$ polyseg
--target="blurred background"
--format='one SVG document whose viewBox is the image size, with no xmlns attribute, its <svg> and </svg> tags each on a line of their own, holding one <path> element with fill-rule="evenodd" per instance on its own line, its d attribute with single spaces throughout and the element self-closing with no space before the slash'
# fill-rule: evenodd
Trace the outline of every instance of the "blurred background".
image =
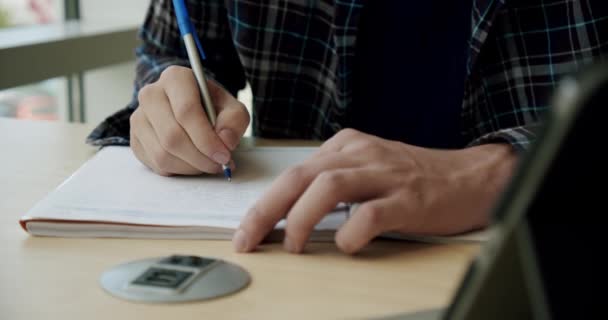
<svg viewBox="0 0 608 320">
<path fill-rule="evenodd" d="M 134 50 L 137 45 L 136 32 L 145 15 L 150 0 L 0 0 L 0 117 L 49 121 L 60 121 L 96 123 L 127 104 L 132 97 L 132 85 L 135 74 Z M 79 64 L 73 67 L 68 54 L 97 45 L 105 47 L 92 54 L 73 55 Z M 29 67 L 27 57 L 20 53 L 36 52 L 36 60 L 43 59 L 42 67 Z M 249 90 L 244 90 L 238 97 L 250 108 L 251 97 Z M 10 68 L 16 62 L 26 65 L 17 71 Z M 64 57 L 57 57 L 57 52 L 67 53 Z M 61 67 L 65 62 L 65 73 Z"/>
<path fill-rule="evenodd" d="M 130 100 L 134 73 L 134 61 L 124 61 L 124 62 L 84 71 L 79 75 L 67 75 L 38 81 L 10 88 L 0 88 L 0 116 L 27 119 L 96 122 L 125 105 Z M 81 20 L 93 24 L 119 24 L 128 28 L 135 28 L 141 23 L 149 0 L 106 0 L 102 1 L 96 0 L 67 1 L 63 0 L 0 0 L 0 37 L 6 42 L 6 37 L 15 36 L 15 42 L 21 41 L 32 33 L 32 37 L 45 32 L 44 26 L 59 25 L 68 20 Z M 83 108 L 86 112 L 82 119 L 70 119 L 70 91 L 82 92 Z M 67 16 L 75 9 L 79 11 L 74 17 Z M 77 88 L 79 76 L 82 82 L 82 88 Z M 69 88 L 70 80 L 67 76 L 71 76 L 72 88 Z M 73 109 L 78 109 L 82 106 L 76 105 Z M 132 45 L 137 45 L 134 38 Z"/>
</svg>

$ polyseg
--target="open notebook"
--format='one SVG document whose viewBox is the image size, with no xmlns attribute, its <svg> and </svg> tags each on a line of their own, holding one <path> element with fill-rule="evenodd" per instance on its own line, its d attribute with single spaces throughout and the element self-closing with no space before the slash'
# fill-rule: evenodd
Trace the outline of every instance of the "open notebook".
<svg viewBox="0 0 608 320">
<path fill-rule="evenodd" d="M 154 174 L 139 162 L 128 147 L 111 146 L 101 149 L 69 178 L 39 202 L 20 219 L 21 225 L 29 234 L 47 236 L 76 237 L 112 237 L 168 239 L 230 239 L 247 211 L 284 169 L 309 157 L 317 149 L 308 147 L 261 147 L 240 149 L 232 154 L 237 166 L 231 182 L 226 181 L 222 175 L 208 175 L 192 177 L 181 176 L 165 177 Z M 311 241 L 333 241 L 334 233 L 351 213 L 348 206 L 338 206 L 335 212 L 330 213 L 316 226 Z M 388 234 L 387 237 L 431 242 L 478 241 L 486 239 L 487 231 L 454 237 L 422 237 Z M 267 240 L 280 239 L 285 221 L 280 221 Z"/>
</svg>

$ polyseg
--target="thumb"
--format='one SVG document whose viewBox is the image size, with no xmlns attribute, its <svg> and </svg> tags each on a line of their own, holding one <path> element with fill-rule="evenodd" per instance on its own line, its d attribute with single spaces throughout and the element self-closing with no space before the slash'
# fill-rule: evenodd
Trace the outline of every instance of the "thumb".
<svg viewBox="0 0 608 320">
<path fill-rule="evenodd" d="M 245 132 L 250 122 L 250 116 L 244 104 L 239 101 L 226 90 L 216 83 L 210 80 L 208 84 L 212 93 L 212 98 L 215 104 L 217 115 L 215 130 L 222 141 L 230 150 L 234 150 L 237 146 L 241 138 Z"/>
</svg>

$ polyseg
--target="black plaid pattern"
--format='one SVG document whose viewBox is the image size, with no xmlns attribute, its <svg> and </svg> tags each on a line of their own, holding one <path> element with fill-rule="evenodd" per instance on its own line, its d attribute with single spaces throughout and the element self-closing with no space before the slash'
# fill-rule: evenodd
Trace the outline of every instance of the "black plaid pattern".
<svg viewBox="0 0 608 320">
<path fill-rule="evenodd" d="M 352 72 L 358 23 L 361 11 L 365 9 L 364 0 L 327 0 L 315 1 L 293 0 L 255 1 L 251 0 L 197 1 L 188 1 L 190 15 L 197 29 L 208 58 L 204 63 L 213 78 L 234 94 L 249 81 L 253 92 L 253 129 L 256 136 L 275 138 L 327 139 L 342 128 L 352 100 Z M 608 52 L 608 3 L 604 0 L 474 0 L 471 24 L 472 31 L 466 84 L 462 110 L 462 133 L 469 145 L 493 142 L 506 142 L 523 151 L 534 141 L 535 131 L 551 103 L 551 93 L 563 77 L 593 62 L 605 60 Z M 89 135 L 87 142 L 94 145 L 129 144 L 129 116 L 138 105 L 136 95 L 141 87 L 158 79 L 161 72 L 170 65 L 189 66 L 170 0 L 153 0 L 140 33 L 143 44 L 137 51 L 137 75 L 133 99 L 126 108 L 109 117 Z"/>
</svg>

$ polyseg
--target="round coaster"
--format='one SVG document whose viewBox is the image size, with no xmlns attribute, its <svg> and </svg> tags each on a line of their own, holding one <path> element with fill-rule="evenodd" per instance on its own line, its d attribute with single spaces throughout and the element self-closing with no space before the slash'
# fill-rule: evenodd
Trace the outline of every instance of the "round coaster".
<svg viewBox="0 0 608 320">
<path fill-rule="evenodd" d="M 152 258 L 139 260 L 119 265 L 103 273 L 100 279 L 101 286 L 109 293 L 114 296 L 131 301 L 154 303 L 183 302 L 212 299 L 234 293 L 246 287 L 250 281 L 250 274 L 241 267 L 232 263 L 217 259 L 207 257 L 180 255 Z"/>
</svg>

